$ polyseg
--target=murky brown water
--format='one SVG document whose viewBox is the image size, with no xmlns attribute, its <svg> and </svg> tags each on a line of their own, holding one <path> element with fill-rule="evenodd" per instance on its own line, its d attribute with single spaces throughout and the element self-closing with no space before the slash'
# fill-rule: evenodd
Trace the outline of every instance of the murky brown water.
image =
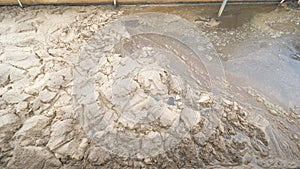
<svg viewBox="0 0 300 169">
<path fill-rule="evenodd" d="M 134 7 L 130 6 L 124 6 L 119 9 L 126 11 L 123 13 L 126 15 L 137 13 L 148 12 L 159 12 L 173 14 L 178 15 L 192 22 L 193 22 L 199 18 L 217 18 L 217 13 L 219 9 L 220 5 L 219 4 L 203 5 L 176 5 L 154 6 L 138 6 Z M 245 23 L 250 22 L 251 18 L 256 15 L 262 13 L 267 13 L 273 10 L 278 6 L 274 5 L 254 5 L 228 4 L 225 9 L 222 15 L 218 20 L 220 21 L 219 28 L 231 28 L 233 29 L 243 25 Z"/>
</svg>

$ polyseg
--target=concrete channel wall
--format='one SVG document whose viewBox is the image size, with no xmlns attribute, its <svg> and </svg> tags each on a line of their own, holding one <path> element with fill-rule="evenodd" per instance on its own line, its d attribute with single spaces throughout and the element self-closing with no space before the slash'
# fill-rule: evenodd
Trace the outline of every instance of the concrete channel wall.
<svg viewBox="0 0 300 169">
<path fill-rule="evenodd" d="M 0 0 L 0 5 L 12 5 L 21 3 L 22 4 L 27 5 L 46 4 L 101 4 L 114 3 L 114 0 Z M 117 3 L 126 4 L 142 3 L 151 4 L 155 4 L 162 3 L 160 4 L 175 3 L 188 3 L 207 2 L 221 2 L 224 0 L 116 0 Z M 268 2 L 266 3 L 273 2 L 279 2 L 279 0 L 231 0 L 228 2 Z"/>
</svg>

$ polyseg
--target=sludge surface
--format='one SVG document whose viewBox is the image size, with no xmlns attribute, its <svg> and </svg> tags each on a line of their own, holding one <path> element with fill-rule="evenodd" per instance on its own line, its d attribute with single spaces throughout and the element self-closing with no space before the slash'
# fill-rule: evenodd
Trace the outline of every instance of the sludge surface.
<svg viewBox="0 0 300 169">
<path fill-rule="evenodd" d="M 174 119 L 179 119 L 178 123 L 186 125 L 182 128 L 185 137 L 178 137 L 163 153 L 146 157 L 153 150 L 140 154 L 134 153 L 128 154 L 134 158 L 128 158 L 125 153 L 119 155 L 114 152 L 107 151 L 92 138 L 93 132 L 89 133 L 82 129 L 82 125 L 79 121 L 80 117 L 72 106 L 73 84 L 73 76 L 79 55 L 80 47 L 90 38 L 113 17 L 121 15 L 107 8 L 75 7 L 49 7 L 44 12 L 40 11 L 42 7 L 35 7 L 24 10 L 37 18 L 33 18 L 11 7 L 5 14 L 7 18 L 3 19 L 1 30 L 1 59 L 3 77 L 1 81 L 1 120 L 1 129 L 4 133 L 1 137 L 1 165 L 7 168 L 24 168 L 24 166 L 39 168 L 79 167 L 84 168 L 138 168 L 142 167 L 151 168 L 215 167 L 224 168 L 233 167 L 294 168 L 299 166 L 299 117 L 296 115 L 300 109 L 287 109 L 288 106 L 268 95 L 269 93 L 238 76 L 232 75 L 227 70 L 226 81 L 213 79 L 213 83 L 218 83 L 226 87 L 227 96 L 209 90 L 205 84 L 205 75 L 194 75 L 202 78 L 201 85 L 195 80 L 190 80 L 188 76 L 175 76 L 177 72 L 182 72 L 176 69 L 177 64 L 171 65 L 169 69 L 167 63 L 159 62 L 156 66 L 140 66 L 143 71 L 135 78 L 134 71 L 127 72 L 130 68 L 133 58 L 138 57 L 141 63 L 153 63 L 152 59 L 139 57 L 158 50 L 158 55 L 174 58 L 174 53 L 155 42 L 152 38 L 173 41 L 175 36 L 138 35 L 123 41 L 118 40 L 120 36 L 113 35 L 117 40 L 128 46 L 121 51 L 117 43 L 116 47 L 107 45 L 107 50 L 112 49 L 116 53 L 109 51 L 104 55 L 100 51 L 97 57 L 103 56 L 104 60 L 95 60 L 83 66 L 87 70 L 91 71 L 91 75 L 95 75 L 96 89 L 103 90 L 106 96 L 110 93 L 104 90 L 109 88 L 110 83 L 108 77 L 113 69 L 111 65 L 123 61 L 124 70 L 118 67 L 117 74 L 131 73 L 133 81 L 128 81 L 122 78 L 112 87 L 119 90 L 119 86 L 126 84 L 125 93 L 119 92 L 111 92 L 119 97 L 99 96 L 98 104 L 105 103 L 107 111 L 114 107 L 107 102 L 121 103 L 122 97 L 126 99 L 127 92 L 135 86 L 141 83 L 143 87 L 149 87 L 150 101 L 145 104 L 161 102 L 161 105 L 167 107 L 180 107 L 179 98 L 168 93 L 164 84 L 149 82 L 150 77 L 155 82 L 164 82 L 161 78 L 168 82 L 177 80 L 178 84 L 185 79 L 191 86 L 198 86 L 201 90 L 183 88 L 192 92 L 184 94 L 194 95 L 194 100 L 185 101 L 182 105 L 198 111 L 199 117 L 189 113 L 183 114 L 190 118 L 178 117 L 179 111 L 163 111 L 175 116 L 162 122 L 155 123 L 152 119 L 144 120 L 142 116 L 129 116 L 137 112 L 130 112 L 119 122 L 128 126 L 114 126 L 120 131 L 125 130 L 132 134 L 148 135 L 152 132 L 169 129 L 168 123 Z M 211 36 L 207 29 L 201 33 L 206 44 L 201 45 L 203 53 L 197 54 L 202 60 L 203 67 L 211 62 L 216 65 L 216 54 L 210 42 L 221 52 L 215 42 L 219 41 L 217 37 Z M 194 51 L 195 40 L 184 43 L 175 43 L 169 46 L 180 46 L 185 56 L 190 51 Z M 144 49 L 137 52 L 129 52 L 131 47 L 136 47 L 135 43 L 145 38 L 151 42 L 144 44 Z M 276 30 L 270 33 L 269 26 L 262 31 L 270 34 L 270 39 L 281 35 Z M 87 68 L 96 63 L 103 63 L 101 71 Z M 222 39 L 230 41 L 232 32 L 224 31 Z M 59 23 L 60 14 L 69 17 L 63 23 Z M 209 74 L 213 73 L 210 68 L 220 68 L 211 66 L 206 69 Z M 178 57 L 174 61 L 186 66 Z M 136 100 L 144 99 L 143 95 L 136 95 Z M 189 119 L 196 120 L 187 125 L 185 124 Z M 49 27 L 49 23 L 57 23 L 57 26 Z M 199 72 L 205 71 L 200 63 L 200 68 Z M 135 123 L 138 118 L 143 124 Z M 169 74 L 165 75 L 164 69 L 168 70 Z M 45 21 L 44 16 L 52 18 Z M 265 16 L 274 15 L 276 11 Z M 98 123 L 93 126 L 102 127 Z M 276 29 L 283 30 L 278 25 Z M 188 66 L 183 72 L 188 72 Z M 93 100 L 83 100 L 89 103 Z M 108 115 L 113 112 L 105 111 Z M 159 146 L 156 150 L 163 150 Z M 154 84 L 155 89 L 150 91 Z M 109 115 L 102 118 L 111 118 Z M 215 31 L 214 26 L 210 31 Z M 218 88 L 218 84 L 212 84 Z M 118 107 L 123 108 L 119 103 Z M 103 100 L 107 98 L 112 100 Z"/>
</svg>

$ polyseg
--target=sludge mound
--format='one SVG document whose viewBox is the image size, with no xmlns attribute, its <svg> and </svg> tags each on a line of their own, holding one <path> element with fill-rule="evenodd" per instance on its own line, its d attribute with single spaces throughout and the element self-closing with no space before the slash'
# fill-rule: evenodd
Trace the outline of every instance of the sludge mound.
<svg viewBox="0 0 300 169">
<path fill-rule="evenodd" d="M 78 64 L 75 69 L 74 87 L 75 108 L 81 125 L 95 147 L 88 156 L 97 165 L 110 168 L 136 167 L 157 168 L 195 168 L 212 166 L 217 167 L 232 167 L 251 166 L 287 168 L 292 168 L 299 165 L 299 149 L 294 142 L 291 146 L 296 146 L 297 150 L 291 150 L 291 161 L 277 154 L 278 150 L 271 150 L 278 141 L 272 142 L 266 131 L 267 128 L 273 127 L 273 122 L 254 112 L 249 112 L 236 102 L 226 99 L 226 91 L 218 79 L 226 79 L 216 53 L 204 34 L 184 20 L 176 16 L 157 13 L 147 13 L 122 18 L 103 29 L 90 40 L 81 55 Z M 293 116 L 294 120 L 299 121 L 297 116 Z"/>
</svg>

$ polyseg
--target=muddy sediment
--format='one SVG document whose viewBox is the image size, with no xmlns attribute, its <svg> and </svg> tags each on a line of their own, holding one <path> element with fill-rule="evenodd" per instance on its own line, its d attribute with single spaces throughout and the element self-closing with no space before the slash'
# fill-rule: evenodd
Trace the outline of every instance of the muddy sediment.
<svg viewBox="0 0 300 169">
<path fill-rule="evenodd" d="M 0 18 L 0 132 L 0 168 L 210 168 L 295 168 L 300 167 L 300 138 L 299 71 L 300 63 L 297 57 L 300 53 L 299 40 L 300 12 L 294 9 L 278 8 L 273 6 L 259 7 L 257 13 L 247 10 L 252 14 L 244 18 L 242 12 L 249 7 L 229 7 L 229 11 L 225 11 L 223 19 L 217 20 L 212 13 L 216 7 L 210 7 L 205 10 L 204 6 L 168 7 L 142 7 L 143 11 L 153 12 L 153 10 L 177 15 L 166 21 L 171 23 L 182 16 L 204 37 L 197 43 L 203 43 L 202 52 L 209 51 L 202 56 L 204 62 L 190 61 L 196 55 L 191 53 L 192 45 L 185 45 L 184 41 L 174 41 L 168 36 L 146 34 L 131 36 L 127 34 L 117 35 L 118 30 L 134 34 L 134 28 L 125 31 L 115 27 L 117 31 L 101 38 L 101 31 L 125 15 L 142 12 L 134 7 L 122 7 L 118 9 L 96 6 L 77 7 L 47 6 L 36 6 L 23 9 L 16 7 L 1 7 Z M 74 99 L 87 106 L 92 100 L 83 99 L 74 93 L 74 85 L 78 85 L 74 79 L 79 67 L 95 76 L 96 105 L 100 106 L 98 114 L 88 114 L 89 107 L 74 104 Z M 225 76 L 213 78 L 214 84 L 225 87 L 216 94 L 211 88 L 212 82 L 208 81 L 211 69 L 204 67 L 215 59 L 222 63 Z M 134 146 L 118 151 L 128 140 L 121 133 L 126 133 L 137 138 L 146 138 L 144 150 L 150 147 L 149 151 L 141 151 Z M 80 62 L 82 56 L 93 56 L 100 59 L 93 62 Z M 234 17 L 237 22 L 234 27 L 226 22 Z M 108 41 L 97 41 L 96 45 L 90 44 L 93 38 Z M 122 145 L 116 150 L 108 150 L 112 145 Z M 111 137 L 111 131 L 117 131 L 118 137 Z M 110 47 L 111 39 L 120 42 Z M 125 140 L 112 144 L 106 144 L 117 139 Z M 99 69 L 94 69 L 91 65 L 100 63 Z M 152 26 L 145 17 L 143 24 Z M 86 123 L 82 117 L 93 119 Z M 178 58 L 168 62 L 175 54 Z M 157 113 L 149 118 L 152 111 Z M 130 100 L 129 106 L 123 102 Z M 175 132 L 165 132 L 173 128 Z M 80 89 L 90 91 L 89 87 Z M 136 145 L 132 140 L 129 145 Z M 165 47 L 163 42 L 170 44 Z M 105 137 L 107 140 L 96 139 Z M 142 57 L 147 55 L 156 57 Z M 173 50 L 174 45 L 178 51 Z M 125 40 L 119 41 L 124 36 Z M 83 114 L 77 112 L 88 112 Z"/>
</svg>

